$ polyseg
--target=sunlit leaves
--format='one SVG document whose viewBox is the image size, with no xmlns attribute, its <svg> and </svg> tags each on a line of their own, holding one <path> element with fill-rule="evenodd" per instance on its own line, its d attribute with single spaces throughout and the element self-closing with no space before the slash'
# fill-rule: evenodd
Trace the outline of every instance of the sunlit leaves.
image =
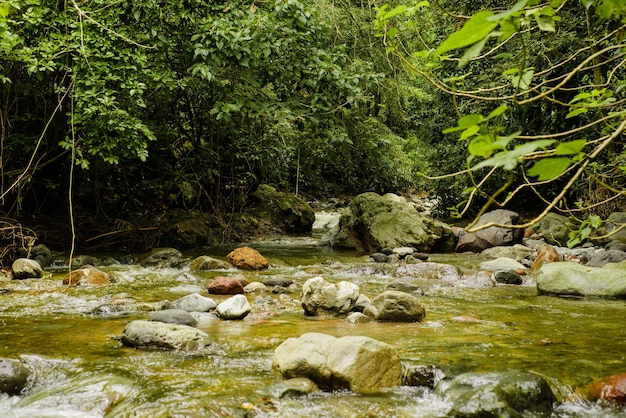
<svg viewBox="0 0 626 418">
<path fill-rule="evenodd" d="M 537 140 L 529 142 L 517 146 L 511 150 L 507 150 L 496 153 L 491 157 L 475 165 L 473 169 L 479 169 L 485 167 L 500 167 L 506 170 L 512 170 L 530 154 L 539 149 L 544 149 L 553 144 L 556 140 Z"/>
<path fill-rule="evenodd" d="M 583 220 L 578 229 L 569 232 L 568 236 L 569 238 L 567 245 L 570 248 L 582 243 L 590 237 L 592 232 L 597 229 L 601 227 L 603 221 L 598 215 L 592 214 L 587 217 L 587 219 Z"/>
<path fill-rule="evenodd" d="M 489 19 L 495 15 L 490 11 L 480 11 L 472 16 L 458 31 L 453 33 L 436 49 L 435 54 L 440 55 L 453 50 L 466 47 L 482 40 L 498 26 L 498 21 L 495 22 Z"/>
<path fill-rule="evenodd" d="M 561 157 L 559 158 L 548 158 L 542 159 L 534 163 L 532 167 L 527 170 L 528 175 L 535 177 L 540 181 L 550 180 L 559 176 L 564 173 L 572 163 L 571 158 Z"/>
</svg>

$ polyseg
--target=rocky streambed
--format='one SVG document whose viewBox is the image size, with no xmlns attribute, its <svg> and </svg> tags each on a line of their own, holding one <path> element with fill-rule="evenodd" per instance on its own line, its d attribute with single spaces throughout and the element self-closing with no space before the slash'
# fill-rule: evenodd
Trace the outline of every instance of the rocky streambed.
<svg viewBox="0 0 626 418">
<path fill-rule="evenodd" d="M 497 248 L 481 255 L 420 253 L 403 248 L 390 249 L 385 259 L 353 251 L 339 251 L 317 246 L 317 240 L 304 238 L 249 243 L 263 258 L 227 257 L 233 248 L 216 248 L 200 253 L 182 254 L 172 249 L 161 249 L 146 258 L 126 254 L 84 258 L 83 272 L 68 276 L 67 260 L 61 260 L 43 270 L 43 278 L 0 281 L 0 374 L 6 383 L 0 396 L 0 409 L 6 417 L 40 417 L 57 416 L 98 417 L 319 416 L 352 417 L 375 416 L 418 417 L 476 416 L 615 417 L 624 416 L 621 373 L 626 369 L 625 303 L 615 296 L 600 295 L 581 297 L 579 292 L 541 292 L 536 284 L 539 274 L 530 268 L 541 252 L 526 245 Z M 610 267 L 597 268 L 599 276 L 613 274 Z M 581 262 L 569 261 L 565 267 L 581 267 Z M 580 255 L 563 253 L 560 257 L 574 259 Z"/>
</svg>

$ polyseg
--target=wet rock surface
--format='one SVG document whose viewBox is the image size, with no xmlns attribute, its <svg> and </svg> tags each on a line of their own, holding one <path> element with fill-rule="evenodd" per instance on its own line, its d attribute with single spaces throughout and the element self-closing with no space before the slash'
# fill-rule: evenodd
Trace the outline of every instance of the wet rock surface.
<svg viewBox="0 0 626 418">
<path fill-rule="evenodd" d="M 290 338 L 276 348 L 273 358 L 273 368 L 286 378 L 303 377 L 309 378 L 324 390 L 347 389 L 359 392 L 375 392 L 387 387 L 397 386 L 401 383 L 402 373 L 402 368 L 400 360 L 395 350 L 389 345 L 368 337 L 350 336 L 339 338 L 319 333 L 308 333 L 296 338 Z"/>
</svg>

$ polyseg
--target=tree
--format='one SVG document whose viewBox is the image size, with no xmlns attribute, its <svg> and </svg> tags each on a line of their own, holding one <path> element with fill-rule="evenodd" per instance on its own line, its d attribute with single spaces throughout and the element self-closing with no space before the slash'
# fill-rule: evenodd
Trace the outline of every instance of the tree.
<svg viewBox="0 0 626 418">
<path fill-rule="evenodd" d="M 384 168 L 398 184 L 410 176 L 403 172 L 389 141 L 398 139 L 372 120 L 377 110 L 368 106 L 384 78 L 368 58 L 361 58 L 336 38 L 336 33 L 316 7 L 296 0 L 280 0 L 258 3 L 235 0 L 220 2 L 143 0 L 130 4 L 101 1 L 0 0 L 0 81 L 2 85 L 0 155 L 0 194 L 3 199 L 3 212 L 13 216 L 45 214 L 49 216 L 67 213 L 67 201 L 84 211 L 84 221 L 110 228 L 149 214 L 155 216 L 170 208 L 198 209 L 218 214 L 242 209 L 248 193 L 261 181 L 293 186 L 304 184 L 316 187 L 326 175 L 357 180 L 342 182 L 357 187 L 359 181 L 381 187 L 372 181 Z M 344 155 L 350 157 L 336 163 Z"/>
<path fill-rule="evenodd" d="M 531 190 L 543 203 L 543 208 L 535 218 L 521 225 L 505 225 L 514 228 L 526 228 L 536 223 L 554 209 L 573 215 L 584 214 L 590 216 L 568 244 L 574 245 L 589 236 L 592 225 L 598 225 L 597 209 L 623 197 L 626 153 L 624 142 L 626 119 L 624 88 L 626 84 L 626 45 L 623 41 L 626 18 L 626 5 L 618 0 L 553 0 L 546 2 L 535 0 L 519 0 L 509 8 L 510 2 L 494 2 L 492 10 L 478 10 L 467 16 L 444 12 L 457 18 L 457 28 L 435 46 L 425 42 L 421 51 L 406 53 L 396 20 L 417 15 L 429 2 L 421 2 L 415 7 L 400 6 L 395 8 L 381 7 L 378 12 L 376 24 L 389 52 L 400 59 L 409 70 L 423 77 L 439 90 L 451 96 L 458 114 L 457 125 L 446 129 L 444 133 L 460 133 L 459 141 L 467 147 L 467 168 L 455 174 L 467 173 L 472 183 L 467 200 L 456 208 L 461 216 L 479 196 L 485 199 L 478 216 L 493 206 L 506 207 L 524 190 Z M 485 185 L 495 179 L 498 183 L 497 190 L 485 191 Z M 593 185 L 593 192 L 581 193 L 581 182 Z M 480 111 L 463 112 L 468 109 Z"/>
</svg>

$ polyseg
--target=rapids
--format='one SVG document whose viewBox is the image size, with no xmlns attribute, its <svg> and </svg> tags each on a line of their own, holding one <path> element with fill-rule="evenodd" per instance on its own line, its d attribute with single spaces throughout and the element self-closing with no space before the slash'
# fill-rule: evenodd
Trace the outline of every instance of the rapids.
<svg viewBox="0 0 626 418">
<path fill-rule="evenodd" d="M 499 286 L 492 288 L 466 288 L 437 283 L 427 286 L 420 298 L 427 308 L 425 322 L 350 324 L 341 319 L 305 318 L 299 305 L 299 293 L 246 295 L 255 309 L 244 321 L 210 321 L 197 326 L 212 337 L 212 345 L 198 352 L 148 351 L 123 347 L 117 339 L 128 321 L 147 318 L 148 312 L 164 300 L 172 301 L 199 287 L 206 296 L 206 284 L 217 275 L 244 275 L 249 282 L 273 275 L 293 279 L 299 288 L 307 279 L 320 275 L 332 282 L 347 280 L 356 283 L 364 294 L 374 298 L 393 278 L 387 270 L 370 262 L 361 254 L 339 252 L 316 246 L 313 240 L 307 238 L 250 243 L 271 261 L 271 269 L 258 272 L 225 270 L 186 274 L 187 268 L 144 268 L 136 265 L 118 264 L 101 268 L 114 276 L 115 284 L 97 287 L 67 288 L 60 283 L 68 266 L 52 268 L 48 279 L 0 282 L 0 287 L 11 290 L 0 294 L 0 357 L 21 358 L 32 374 L 26 392 L 21 396 L 0 395 L 0 417 L 228 417 L 232 416 L 295 417 L 445 417 L 450 405 L 426 388 L 402 386 L 374 395 L 361 395 L 349 392 L 323 393 L 300 398 L 275 399 L 269 388 L 282 380 L 270 367 L 274 350 L 284 339 L 315 331 L 338 336 L 362 334 L 394 345 L 405 364 L 437 365 L 448 376 L 471 371 L 525 370 L 545 376 L 559 400 L 551 417 L 625 417 L 626 412 L 613 406 L 583 400 L 576 392 L 593 379 L 626 371 L 626 302 L 613 300 L 558 298 L 538 295 L 534 286 Z M 471 256 L 454 254 L 432 255 L 433 261 L 451 263 L 470 273 L 481 261 Z M 132 309 L 112 309 L 117 301 L 125 298 L 132 301 Z M 231 248 L 222 248 L 201 253 L 222 258 Z M 211 295 L 218 303 L 226 297 Z M 186 254 L 189 259 L 200 254 Z"/>
</svg>

